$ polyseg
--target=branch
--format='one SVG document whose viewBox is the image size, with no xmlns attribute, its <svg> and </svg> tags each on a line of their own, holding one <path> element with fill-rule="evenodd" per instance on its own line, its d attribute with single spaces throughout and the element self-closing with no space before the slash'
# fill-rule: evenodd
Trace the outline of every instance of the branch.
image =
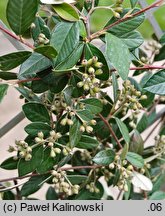
<svg viewBox="0 0 165 216">
<path fill-rule="evenodd" d="M 41 174 L 35 173 L 19 177 L 15 177 L 3 179 L 0 180 L 0 183 L 5 182 L 19 180 L 26 178 L 37 176 L 45 175 L 47 174 L 51 174 L 52 170 L 51 170 L 43 174 Z M 94 169 L 104 167 L 101 165 L 92 165 L 90 166 L 83 166 L 67 167 L 60 168 L 57 170 L 65 171 L 69 170 L 84 169 Z"/>
<path fill-rule="evenodd" d="M 98 114 L 101 119 L 105 124 L 108 128 L 111 134 L 115 140 L 121 150 L 123 148 L 120 142 L 114 132 L 108 121 L 100 114 Z"/>
<path fill-rule="evenodd" d="M 17 40 L 27 46 L 32 49 L 36 48 L 35 47 L 29 43 L 25 41 L 20 37 L 19 37 L 8 30 L 4 28 L 1 26 L 0 25 L 0 30 L 7 34 L 11 37 L 15 39 L 16 40 Z"/>
<path fill-rule="evenodd" d="M 122 18 L 111 24 L 107 26 L 103 29 L 91 35 L 90 40 L 94 40 L 92 39 L 99 37 L 101 35 L 105 34 L 107 30 L 108 30 L 114 26 L 115 26 L 121 23 L 133 18 L 134 17 L 136 17 L 145 12 L 155 7 L 161 6 L 164 1 L 165 0 L 160 0 L 156 2 L 141 10 L 133 14 L 128 14 L 130 15 L 125 16 Z"/>
</svg>

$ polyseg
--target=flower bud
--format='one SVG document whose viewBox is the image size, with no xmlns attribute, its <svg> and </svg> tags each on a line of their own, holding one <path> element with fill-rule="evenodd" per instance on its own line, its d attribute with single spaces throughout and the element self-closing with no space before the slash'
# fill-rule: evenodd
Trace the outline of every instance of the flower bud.
<svg viewBox="0 0 165 216">
<path fill-rule="evenodd" d="M 81 88 L 84 84 L 84 83 L 85 82 L 81 81 L 77 83 L 77 87 Z"/>
<path fill-rule="evenodd" d="M 54 152 L 58 154 L 62 153 L 61 152 L 61 149 L 59 148 L 54 148 Z"/>
<path fill-rule="evenodd" d="M 93 128 L 91 126 L 87 126 L 86 129 L 87 134 L 88 133 L 92 133 L 93 132 Z"/>
<path fill-rule="evenodd" d="M 89 85 L 88 84 L 84 84 L 84 87 L 83 87 L 85 91 L 88 91 L 89 89 Z"/>
<path fill-rule="evenodd" d="M 103 63 L 102 62 L 98 62 L 93 65 L 97 68 L 102 68 L 103 67 Z"/>
<path fill-rule="evenodd" d="M 95 71 L 95 75 L 99 75 L 103 74 L 103 70 L 102 69 L 98 69 Z"/>
<path fill-rule="evenodd" d="M 93 56 L 93 58 L 92 59 L 94 64 L 98 61 L 98 57 L 97 56 Z"/>
<path fill-rule="evenodd" d="M 93 59 L 89 59 L 87 62 L 87 66 L 91 66 L 93 63 Z"/>
<path fill-rule="evenodd" d="M 89 67 L 88 71 L 90 75 L 91 74 L 94 74 L 95 73 L 95 69 L 93 67 Z"/>
<path fill-rule="evenodd" d="M 67 119 L 67 123 L 69 126 L 73 125 L 73 121 L 71 119 Z"/>
<path fill-rule="evenodd" d="M 94 87 L 93 89 L 94 93 L 99 93 L 100 92 L 100 88 L 98 87 Z"/>
<path fill-rule="evenodd" d="M 42 139 L 38 137 L 35 137 L 35 142 L 37 143 L 41 143 L 42 141 Z"/>
<path fill-rule="evenodd" d="M 56 152 L 55 154 L 54 149 L 52 149 L 50 153 L 50 157 L 54 158 L 56 156 Z"/>
<path fill-rule="evenodd" d="M 140 100 L 146 100 L 147 99 L 147 95 L 142 95 L 140 98 Z"/>
<path fill-rule="evenodd" d="M 115 167 L 114 163 L 110 163 L 112 164 L 109 164 L 109 168 L 112 169 L 116 168 Z"/>
<path fill-rule="evenodd" d="M 38 137 L 42 139 L 44 138 L 44 135 L 42 131 L 38 133 Z"/>
<path fill-rule="evenodd" d="M 124 191 L 127 192 L 128 192 L 128 185 L 126 183 L 124 186 Z"/>
<path fill-rule="evenodd" d="M 80 126 L 80 130 L 82 133 L 85 132 L 85 128 L 82 124 L 82 126 Z"/>
<path fill-rule="evenodd" d="M 22 158 L 24 158 L 26 154 L 24 151 L 20 151 L 22 152 L 19 152 L 19 156 Z"/>
<path fill-rule="evenodd" d="M 96 120 L 92 119 L 94 120 L 92 120 L 89 122 L 93 125 L 96 125 L 97 124 Z"/>
<path fill-rule="evenodd" d="M 31 154 L 27 154 L 25 157 L 25 161 L 30 161 L 32 159 L 32 155 Z"/>
<path fill-rule="evenodd" d="M 85 67 L 86 65 L 87 67 L 88 61 L 85 59 L 83 59 L 81 63 L 81 65 Z"/>
<path fill-rule="evenodd" d="M 26 149 L 26 152 L 31 153 L 32 152 L 32 148 L 28 146 Z"/>
<path fill-rule="evenodd" d="M 60 124 L 63 126 L 65 126 L 67 122 L 67 119 L 65 118 L 61 120 Z"/>
</svg>

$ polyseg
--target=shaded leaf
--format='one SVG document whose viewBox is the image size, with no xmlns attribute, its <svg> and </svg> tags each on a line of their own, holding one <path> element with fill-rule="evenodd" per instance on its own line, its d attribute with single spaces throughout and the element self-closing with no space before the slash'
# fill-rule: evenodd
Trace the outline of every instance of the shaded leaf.
<svg viewBox="0 0 165 216">
<path fill-rule="evenodd" d="M 82 135 L 82 136 L 79 142 L 78 142 L 76 146 L 77 148 L 88 149 L 93 149 L 97 148 L 97 147 L 99 144 L 98 140 L 92 137 L 84 135 Z"/>
<path fill-rule="evenodd" d="M 57 56 L 57 52 L 54 47 L 53 47 L 49 45 L 45 46 L 40 46 L 34 49 L 34 51 L 43 55 L 46 56 L 46 57 L 51 59 L 56 57 Z"/>
<path fill-rule="evenodd" d="M 80 131 L 80 127 L 81 125 L 79 120 L 75 119 L 74 124 L 70 127 L 69 134 L 69 138 L 70 146 L 73 147 L 77 145 L 81 138 L 82 132 Z"/>
<path fill-rule="evenodd" d="M 110 149 L 106 150 L 104 150 L 97 153 L 93 159 L 93 160 L 96 164 L 103 165 L 108 165 L 114 161 L 115 155 L 114 151 Z"/>
<path fill-rule="evenodd" d="M 137 130 L 134 130 L 133 135 L 132 133 L 130 144 L 129 151 L 132 152 L 136 153 L 140 155 L 142 155 L 144 147 L 144 142 L 140 134 Z"/>
<path fill-rule="evenodd" d="M 133 152 L 128 152 L 126 158 L 132 165 L 138 168 L 142 168 L 144 165 L 144 159 L 139 155 Z"/>
<path fill-rule="evenodd" d="M 8 87 L 9 87 L 8 84 L 0 84 L 0 103 L 4 97 L 7 93 Z"/>
<path fill-rule="evenodd" d="M 11 157 L 7 159 L 0 164 L 0 168 L 7 170 L 10 170 L 17 169 L 18 160 L 14 160 L 13 157 Z"/>
<path fill-rule="evenodd" d="M 130 138 L 128 128 L 127 127 L 119 118 L 115 117 L 116 122 L 123 137 L 126 142 L 129 143 L 130 142 Z"/>
<path fill-rule="evenodd" d="M 90 99 L 85 99 L 80 101 L 80 102 L 85 104 L 86 109 L 88 110 L 93 114 L 97 114 L 101 112 L 103 108 L 103 105 L 99 99 L 93 98 L 88 98 Z"/>
<path fill-rule="evenodd" d="M 43 132 L 44 135 L 47 136 L 51 130 L 51 127 L 49 125 L 42 122 L 33 122 L 35 123 L 28 124 L 24 129 L 28 134 L 35 137 L 36 135 L 37 137 L 38 132 Z"/>
<path fill-rule="evenodd" d="M 57 200 L 59 197 L 57 193 L 56 193 L 54 188 L 53 187 L 49 187 L 46 194 L 46 200 Z"/>
</svg>

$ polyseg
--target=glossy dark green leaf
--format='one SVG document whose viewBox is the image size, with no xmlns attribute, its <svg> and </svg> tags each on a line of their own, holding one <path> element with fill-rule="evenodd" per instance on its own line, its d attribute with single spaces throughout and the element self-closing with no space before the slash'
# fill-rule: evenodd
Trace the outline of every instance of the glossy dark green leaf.
<svg viewBox="0 0 165 216">
<path fill-rule="evenodd" d="M 15 194 L 13 192 L 9 191 L 5 192 L 4 192 L 3 196 L 3 200 L 15 200 Z"/>
<path fill-rule="evenodd" d="M 0 56 L 0 69 L 4 71 L 10 70 L 17 67 L 18 66 L 28 59 L 31 55 L 32 53 L 28 51 L 19 51 L 21 52 L 16 52 L 12 53 L 2 56 Z"/>
<path fill-rule="evenodd" d="M 0 84 L 0 104 L 2 100 L 7 93 L 8 88 L 8 84 Z"/>
<path fill-rule="evenodd" d="M 79 118 L 81 121 L 85 121 L 88 122 L 94 118 L 94 116 L 90 111 L 85 109 L 86 110 L 77 110 L 76 113 Z"/>
<path fill-rule="evenodd" d="M 128 77 L 130 65 L 130 54 L 127 45 L 125 45 L 122 41 L 122 40 L 111 34 L 107 33 L 105 38 L 106 42 L 106 55 L 110 65 L 112 65 L 117 71 L 123 80 L 126 80 Z"/>
<path fill-rule="evenodd" d="M 165 35 L 164 33 L 160 40 L 160 43 L 164 45 L 165 43 Z"/>
<path fill-rule="evenodd" d="M 101 183 L 97 181 L 95 185 L 99 190 L 99 193 L 91 193 L 88 189 L 84 188 L 82 188 L 82 190 L 78 193 L 80 194 L 76 195 L 75 200 L 101 200 L 101 197 L 102 199 L 104 193 L 104 189 Z"/>
<path fill-rule="evenodd" d="M 78 23 L 76 22 L 72 23 L 64 22 L 60 22 L 53 31 L 50 43 L 56 50 L 58 53 L 58 54 L 54 61 L 54 66 L 57 67 L 62 62 L 70 56 L 73 51 L 77 46 L 79 42 L 79 32 Z"/>
<path fill-rule="evenodd" d="M 83 52 L 84 44 L 81 43 L 76 46 L 76 47 L 68 57 L 60 62 L 60 64 L 56 67 L 58 71 L 59 70 L 64 70 L 72 68 L 76 65 L 79 60 L 80 59 Z"/>
<path fill-rule="evenodd" d="M 39 53 L 48 58 L 51 59 L 55 58 L 57 56 L 57 52 L 54 47 L 53 47 L 49 45 L 45 46 L 40 46 L 34 49 L 35 52 Z"/>
<path fill-rule="evenodd" d="M 87 181 L 87 176 L 81 175 L 67 175 L 67 177 L 72 184 L 80 184 L 85 182 L 86 179 Z"/>
<path fill-rule="evenodd" d="M 72 100 L 73 86 L 68 86 L 68 87 L 64 89 L 63 93 L 65 101 L 68 105 L 71 105 Z"/>
<path fill-rule="evenodd" d="M 52 169 L 53 169 L 53 167 L 55 164 L 56 166 L 59 160 L 59 155 L 58 155 L 54 158 L 50 157 L 51 148 L 46 148 L 43 153 L 43 156 L 40 164 L 37 168 L 37 172 L 41 174 L 43 174 L 48 171 Z"/>
<path fill-rule="evenodd" d="M 24 87 L 16 87 L 17 91 L 19 91 L 23 97 L 24 97 L 30 102 L 31 101 L 40 102 L 40 98 L 36 95 L 33 93 L 32 92 L 32 91 Z"/>
<path fill-rule="evenodd" d="M 143 23 L 145 19 L 145 15 L 143 14 L 138 15 L 140 16 L 133 17 L 125 21 L 120 23 L 117 25 L 115 25 L 108 30 L 108 32 L 109 32 L 117 36 L 122 36 L 120 35 L 125 34 L 132 31 L 136 29 Z M 113 23 L 119 19 L 113 17 L 106 25 L 107 26 Z M 124 11 L 121 15 L 121 17 L 123 16 L 131 10 L 129 9 L 124 9 Z M 137 9 L 137 8 L 132 11 L 132 14 L 137 12 L 141 9 Z"/>
<path fill-rule="evenodd" d="M 136 128 L 137 129 L 139 133 L 141 133 L 147 128 L 148 124 L 148 118 L 146 114 L 144 113 L 140 120 L 139 121 Z"/>
<path fill-rule="evenodd" d="M 88 149 L 94 149 L 98 147 L 99 143 L 97 139 L 89 136 L 83 135 L 82 136 L 80 140 L 77 144 L 76 146 L 77 148 Z"/>
<path fill-rule="evenodd" d="M 0 168 L 7 170 L 12 170 L 17 169 L 18 160 L 14 160 L 13 157 L 11 157 L 7 159 L 0 164 Z"/>
<path fill-rule="evenodd" d="M 23 186 L 21 189 L 21 195 L 25 197 L 26 197 L 34 193 L 39 190 L 42 186 L 42 184 L 41 183 L 48 178 L 48 175 L 42 175 L 40 176 L 34 176 L 29 179 Z"/>
<path fill-rule="evenodd" d="M 144 159 L 142 158 L 143 157 L 133 152 L 128 152 L 126 158 L 132 165 L 138 168 L 142 168 L 144 165 Z"/>
<path fill-rule="evenodd" d="M 161 61 L 165 59 L 165 45 L 159 50 L 159 54 L 156 55 L 154 59 L 156 61 Z"/>
<path fill-rule="evenodd" d="M 107 80 L 109 77 L 109 68 L 106 60 L 104 55 L 101 51 L 101 50 L 97 48 L 97 47 L 90 43 L 87 43 L 85 47 L 85 58 L 88 59 L 93 58 L 91 57 L 96 56 L 98 57 L 98 61 L 103 63 L 103 67 L 102 68 L 103 72 L 104 73 L 98 76 L 97 77 L 102 80 Z"/>
<path fill-rule="evenodd" d="M 136 153 L 140 155 L 142 155 L 144 148 L 144 142 L 140 134 L 137 130 L 134 130 L 133 134 L 132 134 L 130 142 L 129 151 L 132 152 Z"/>
<path fill-rule="evenodd" d="M 129 143 L 130 142 L 130 138 L 128 129 L 126 125 L 124 125 L 126 124 L 122 122 L 119 118 L 115 117 L 116 122 L 123 137 L 126 142 Z"/>
<path fill-rule="evenodd" d="M 65 20 L 69 21 L 74 22 L 79 20 L 79 15 L 76 9 L 72 5 L 65 3 L 61 4 L 53 5 L 53 8 L 58 15 Z"/>
<path fill-rule="evenodd" d="M 149 200 L 165 200 L 165 192 L 161 191 L 157 191 L 153 193 L 149 198 Z"/>
<path fill-rule="evenodd" d="M 0 71 L 0 78 L 4 80 L 10 80 L 17 79 L 17 74 L 16 73 L 8 72 L 4 72 Z"/>
<path fill-rule="evenodd" d="M 33 53 L 21 66 L 18 76 L 19 79 L 23 79 L 35 77 L 38 72 L 45 70 L 45 69 L 50 67 L 51 63 L 49 59 L 42 55 L 37 53 Z"/>
<path fill-rule="evenodd" d="M 32 28 L 31 29 L 33 40 L 35 41 L 37 40 L 40 33 L 44 34 L 46 37 L 46 38 L 50 39 L 51 34 L 50 31 L 50 30 L 43 19 L 38 15 L 37 15 L 34 22 L 34 27 Z"/>
<path fill-rule="evenodd" d="M 46 123 L 44 122 L 50 123 L 50 118 L 49 113 L 45 106 L 43 104 L 34 102 L 30 102 L 25 104 L 24 104 L 22 108 L 25 115 L 30 121 L 35 122 L 42 122 Z"/>
<path fill-rule="evenodd" d="M 10 26 L 14 32 L 18 35 L 22 35 L 30 26 L 33 21 L 35 20 L 35 16 L 38 9 L 38 0 L 9 0 L 7 6 L 6 16 Z"/>
<path fill-rule="evenodd" d="M 97 153 L 93 159 L 93 160 L 96 164 L 103 165 L 108 165 L 114 161 L 115 155 L 114 151 L 110 149 L 106 150 L 104 150 Z"/>
<path fill-rule="evenodd" d="M 140 46 L 144 41 L 143 37 L 142 36 L 139 32 L 135 31 L 131 31 L 131 32 L 126 33 L 120 36 L 120 40 L 121 38 L 123 42 L 127 45 L 129 49 L 134 49 Z"/>
<path fill-rule="evenodd" d="M 162 70 L 158 72 L 153 75 L 147 82 L 144 87 L 144 89 L 152 93 L 160 95 L 165 95 L 165 70 Z"/>
<path fill-rule="evenodd" d="M 80 101 L 80 102 L 85 104 L 86 109 L 88 110 L 93 114 L 97 114 L 101 112 L 103 108 L 103 105 L 99 99 L 93 98 L 88 98 L 90 99 L 85 99 Z"/>
<path fill-rule="evenodd" d="M 32 152 L 32 159 L 29 161 L 25 161 L 25 159 L 20 159 L 18 163 L 18 168 L 17 166 L 18 170 L 19 176 L 23 176 L 36 170 L 38 166 L 40 166 L 41 161 L 43 156 L 43 147 L 41 146 L 42 147 L 37 148 L 39 147 L 34 148 Z"/>
<path fill-rule="evenodd" d="M 133 9 L 135 7 L 138 2 L 138 0 L 130 0 L 131 6 Z"/>
<path fill-rule="evenodd" d="M 37 136 L 38 132 L 43 132 L 44 135 L 47 136 L 51 130 L 51 127 L 49 125 L 42 122 L 33 122 L 35 123 L 28 124 L 24 129 L 29 135 L 33 136 Z"/>
<path fill-rule="evenodd" d="M 56 193 L 54 188 L 53 187 L 49 187 L 46 194 L 46 200 L 58 200 L 59 197 L 57 193 Z"/>
<path fill-rule="evenodd" d="M 81 138 L 82 132 L 80 131 L 80 127 L 81 125 L 79 120 L 77 119 L 75 119 L 74 124 L 70 127 L 69 134 L 69 138 L 70 146 L 73 147 L 77 145 Z"/>
</svg>

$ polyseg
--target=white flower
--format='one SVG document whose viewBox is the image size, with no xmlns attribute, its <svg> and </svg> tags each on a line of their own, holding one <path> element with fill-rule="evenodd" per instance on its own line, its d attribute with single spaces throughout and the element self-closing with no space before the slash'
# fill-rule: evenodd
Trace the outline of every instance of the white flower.
<svg viewBox="0 0 165 216">
<path fill-rule="evenodd" d="M 69 3 L 75 3 L 75 0 L 39 0 L 42 2 L 40 3 L 47 4 L 56 4 Z"/>
</svg>

